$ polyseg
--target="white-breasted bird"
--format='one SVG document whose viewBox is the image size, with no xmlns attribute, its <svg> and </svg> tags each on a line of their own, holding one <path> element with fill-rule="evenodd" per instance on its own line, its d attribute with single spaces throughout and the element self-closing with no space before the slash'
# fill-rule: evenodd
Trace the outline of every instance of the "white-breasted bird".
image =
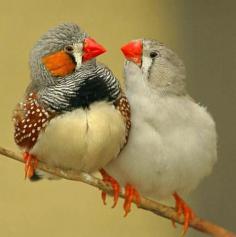
<svg viewBox="0 0 236 237">
<path fill-rule="evenodd" d="M 30 59 L 31 77 L 31 82 L 27 89 L 23 99 L 18 105 L 14 112 L 15 130 L 14 138 L 18 146 L 23 149 L 26 162 L 25 172 L 27 177 L 32 178 L 40 178 L 34 175 L 34 170 L 37 165 L 37 159 L 50 165 L 67 169 L 72 169 L 78 171 L 93 172 L 103 168 L 108 162 L 117 157 L 120 151 L 126 143 L 129 131 L 130 124 L 129 113 L 129 104 L 125 96 L 122 92 L 118 81 L 109 69 L 103 65 L 96 63 L 95 57 L 105 52 L 104 48 L 83 32 L 77 24 L 69 23 L 63 23 L 51 29 L 39 39 L 32 50 Z M 105 171 L 101 170 L 105 181 L 112 183 L 111 177 L 107 177 Z"/>
<path fill-rule="evenodd" d="M 128 143 L 121 153 L 118 158 L 108 164 L 104 169 L 122 185 L 126 185 L 126 199 L 124 206 L 126 214 L 130 211 L 130 202 L 134 197 L 138 202 L 138 195 L 137 191 L 144 196 L 157 200 L 169 198 L 173 195 L 176 201 L 176 207 L 179 214 L 183 213 L 185 217 L 184 232 L 188 229 L 189 222 L 193 217 L 193 213 L 187 205 L 180 197 L 177 193 L 185 193 L 194 189 L 205 176 L 209 175 L 217 159 L 217 138 L 215 124 L 213 119 L 204 107 L 195 102 L 187 93 L 185 85 L 185 69 L 184 65 L 177 55 L 163 44 L 154 40 L 142 39 L 132 41 L 121 48 L 126 58 L 124 69 L 127 96 L 130 102 L 132 116 L 131 117 L 132 126 Z"/>
</svg>

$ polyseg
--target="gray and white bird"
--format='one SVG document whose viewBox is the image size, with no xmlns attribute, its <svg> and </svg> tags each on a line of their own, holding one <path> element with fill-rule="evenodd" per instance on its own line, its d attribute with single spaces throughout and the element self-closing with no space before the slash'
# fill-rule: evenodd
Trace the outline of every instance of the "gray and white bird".
<svg viewBox="0 0 236 237">
<path fill-rule="evenodd" d="M 125 96 L 123 95 L 118 81 L 109 69 L 102 65 L 96 63 L 95 57 L 105 52 L 105 49 L 91 38 L 84 32 L 81 31 L 78 25 L 69 23 L 57 25 L 40 38 L 32 50 L 30 59 L 31 75 L 31 81 L 26 91 L 23 101 L 19 103 L 14 113 L 15 127 L 15 140 L 18 146 L 23 149 L 26 162 L 25 172 L 28 177 L 33 178 L 34 170 L 37 165 L 37 159 L 50 165 L 65 169 L 72 169 L 79 172 L 82 171 L 91 173 L 100 169 L 117 156 L 125 144 L 128 136 L 130 124 L 129 113 L 129 104 Z"/>
<path fill-rule="evenodd" d="M 175 53 L 164 45 L 154 40 L 142 39 L 132 41 L 121 48 L 126 58 L 124 69 L 127 96 L 130 103 L 132 116 L 131 118 L 132 126 L 128 143 L 119 156 L 119 158 L 109 163 L 104 169 L 118 181 L 122 185 L 126 185 L 126 201 L 124 205 L 127 214 L 130 210 L 130 201 L 132 197 L 137 200 L 138 196 L 137 191 L 144 196 L 154 199 L 166 199 L 174 195 L 178 212 L 185 214 L 185 220 L 184 231 L 186 231 L 193 214 L 191 210 L 178 194 L 189 192 L 194 189 L 205 176 L 209 175 L 217 159 L 217 138 L 215 124 L 214 120 L 204 107 L 195 102 L 187 93 L 185 85 L 185 68 L 183 63 Z"/>
</svg>

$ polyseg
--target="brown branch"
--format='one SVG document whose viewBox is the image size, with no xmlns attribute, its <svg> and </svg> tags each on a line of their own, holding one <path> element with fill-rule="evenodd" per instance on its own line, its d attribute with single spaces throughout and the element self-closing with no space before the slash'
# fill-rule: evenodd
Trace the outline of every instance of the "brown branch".
<svg viewBox="0 0 236 237">
<path fill-rule="evenodd" d="M 101 180 L 89 174 L 83 172 L 78 174 L 74 171 L 70 170 L 65 170 L 54 167 L 48 167 L 45 163 L 39 162 L 37 168 L 52 174 L 69 180 L 80 181 L 98 188 L 101 190 L 105 191 L 110 194 L 112 194 L 112 190 L 111 186 L 105 183 Z M 141 197 L 141 205 L 138 207 L 145 210 L 150 211 L 160 216 L 173 220 L 178 223 L 182 225 L 184 221 L 183 217 L 179 218 L 174 208 L 161 204 L 155 201 L 150 200 L 144 197 Z M 206 220 L 202 219 L 196 216 L 192 222 L 191 220 L 190 226 L 197 230 L 215 237 L 236 237 L 236 234 L 229 231 L 225 229 Z M 7 149 L 0 147 L 0 154 L 12 159 L 22 162 L 24 162 L 21 155 L 15 153 Z M 120 197 L 124 197 L 124 190 L 122 189 L 120 193 Z"/>
</svg>

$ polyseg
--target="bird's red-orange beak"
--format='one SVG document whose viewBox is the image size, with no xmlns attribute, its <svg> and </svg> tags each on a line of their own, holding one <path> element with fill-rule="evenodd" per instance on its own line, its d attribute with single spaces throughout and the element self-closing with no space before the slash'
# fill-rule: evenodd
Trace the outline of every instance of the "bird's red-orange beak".
<svg viewBox="0 0 236 237">
<path fill-rule="evenodd" d="M 134 40 L 130 42 L 121 47 L 121 51 L 122 51 L 127 60 L 132 61 L 138 65 L 140 66 L 142 62 L 142 40 Z"/>
<path fill-rule="evenodd" d="M 89 60 L 98 56 L 99 55 L 100 55 L 107 51 L 106 50 L 103 46 L 97 43 L 94 39 L 90 38 L 85 38 L 84 42 L 83 51 L 83 62 Z"/>
</svg>

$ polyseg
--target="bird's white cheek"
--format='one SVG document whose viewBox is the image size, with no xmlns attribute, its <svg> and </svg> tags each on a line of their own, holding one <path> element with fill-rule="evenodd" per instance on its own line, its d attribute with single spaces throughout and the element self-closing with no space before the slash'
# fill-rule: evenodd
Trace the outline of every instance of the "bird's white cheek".
<svg viewBox="0 0 236 237">
<path fill-rule="evenodd" d="M 143 56 L 142 61 L 142 68 L 141 68 L 144 79 L 148 78 L 150 68 L 151 68 L 152 63 L 152 59 L 148 57 Z"/>
<path fill-rule="evenodd" d="M 81 67 L 82 63 L 82 57 L 83 51 L 82 53 L 83 45 L 84 44 L 79 43 L 77 44 L 75 44 L 73 45 L 74 49 L 73 55 L 75 59 L 76 63 L 76 70 L 77 70 Z"/>
<path fill-rule="evenodd" d="M 82 63 L 82 53 L 76 53 L 75 55 L 74 53 L 74 57 L 76 62 L 76 70 L 77 70 L 81 67 Z"/>
</svg>

